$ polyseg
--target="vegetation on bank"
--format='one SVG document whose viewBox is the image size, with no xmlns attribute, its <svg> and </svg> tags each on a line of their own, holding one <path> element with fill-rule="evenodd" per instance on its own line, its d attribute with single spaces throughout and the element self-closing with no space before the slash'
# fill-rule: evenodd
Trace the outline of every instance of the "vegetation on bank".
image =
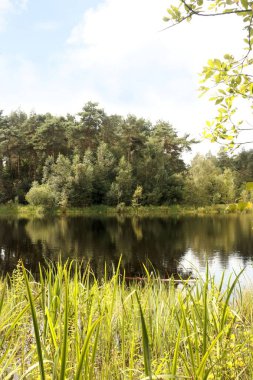
<svg viewBox="0 0 253 380">
<path fill-rule="evenodd" d="M 25 218 L 36 217 L 40 217 L 52 215 L 81 216 L 112 216 L 123 215 L 125 216 L 154 217 L 173 216 L 200 215 L 225 214 L 238 213 L 253 213 L 253 206 L 252 202 L 240 202 L 226 205 L 214 205 L 201 207 L 181 205 L 163 206 L 141 206 L 137 207 L 127 206 L 122 203 L 115 207 L 103 205 L 84 207 L 54 208 L 50 209 L 46 209 L 41 206 L 23 205 L 13 203 L 2 205 L 0 205 L 0 218 L 11 217 Z"/>
<path fill-rule="evenodd" d="M 253 375 L 253 292 L 240 291 L 236 284 L 237 279 L 224 287 L 222 282 L 216 286 L 214 280 L 207 272 L 206 279 L 198 278 L 194 284 L 185 282 L 177 287 L 173 281 L 164 282 L 146 271 L 146 281 L 141 283 L 135 282 L 126 283 L 126 278 L 119 274 L 119 267 L 109 279 L 105 267 L 104 280 L 97 281 L 88 265 L 84 268 L 73 262 L 63 265 L 59 263 L 55 268 L 51 265 L 44 269 L 40 269 L 40 277 L 37 282 L 20 264 L 11 276 L 0 280 L 0 378 L 39 379 L 160 379 L 174 378 L 179 379 L 252 379 Z"/>
<path fill-rule="evenodd" d="M 183 161 L 183 153 L 191 149 L 193 142 L 188 135 L 180 137 L 169 122 L 160 120 L 155 123 L 132 115 L 125 117 L 118 115 L 107 115 L 97 103 L 87 102 L 79 114 L 56 117 L 50 114 L 27 114 L 21 111 L 13 112 L 6 116 L 0 111 L 0 205 L 10 202 L 40 206 L 50 211 L 55 208 L 66 209 L 105 205 L 109 207 L 115 207 L 123 203 L 128 206 L 192 205 L 198 207 L 253 201 L 253 192 L 245 184 L 253 181 L 253 150 L 232 156 L 222 151 L 216 157 L 209 154 L 196 156 L 190 166 Z"/>
</svg>

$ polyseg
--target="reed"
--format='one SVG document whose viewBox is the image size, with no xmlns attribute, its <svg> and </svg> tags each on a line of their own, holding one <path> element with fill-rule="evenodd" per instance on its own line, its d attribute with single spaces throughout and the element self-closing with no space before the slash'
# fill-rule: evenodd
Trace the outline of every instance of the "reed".
<svg viewBox="0 0 253 380">
<path fill-rule="evenodd" d="M 55 266 L 50 264 L 45 268 L 40 268 L 40 276 L 36 281 L 20 262 L 12 275 L 0 280 L 0 379 L 133 379 L 253 379 L 253 291 L 244 291 L 238 286 L 240 275 L 231 280 L 225 290 L 223 282 L 217 285 L 207 269 L 205 279 L 199 278 L 195 283 L 185 281 L 178 287 L 173 281 L 163 282 L 149 274 L 146 269 L 147 281 L 125 283 L 125 277 L 120 274 L 119 266 L 115 269 L 113 277 L 108 278 L 106 267 L 103 281 L 97 281 L 89 265 L 85 267 L 72 261 L 64 264 L 60 262 Z"/>
</svg>

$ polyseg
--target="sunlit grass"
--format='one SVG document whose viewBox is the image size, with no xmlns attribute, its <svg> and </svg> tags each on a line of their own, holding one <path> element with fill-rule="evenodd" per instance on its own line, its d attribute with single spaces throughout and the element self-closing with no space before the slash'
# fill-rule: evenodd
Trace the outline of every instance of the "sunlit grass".
<svg viewBox="0 0 253 380">
<path fill-rule="evenodd" d="M 195 284 L 185 282 L 180 286 L 176 287 L 173 281 L 165 283 L 147 274 L 147 281 L 126 284 L 123 277 L 116 268 L 112 278 L 107 279 L 106 268 L 104 279 L 98 282 L 89 267 L 84 268 L 72 261 L 64 265 L 60 263 L 55 267 L 50 265 L 45 269 L 40 268 L 40 278 L 37 282 L 24 268 L 20 263 L 12 276 L 0 280 L 0 379 L 173 379 L 253 379 L 253 291 L 242 292 L 237 286 L 237 277 L 224 291 L 224 286 L 215 285 L 214 280 L 207 271 L 206 278 L 197 280 Z"/>
</svg>

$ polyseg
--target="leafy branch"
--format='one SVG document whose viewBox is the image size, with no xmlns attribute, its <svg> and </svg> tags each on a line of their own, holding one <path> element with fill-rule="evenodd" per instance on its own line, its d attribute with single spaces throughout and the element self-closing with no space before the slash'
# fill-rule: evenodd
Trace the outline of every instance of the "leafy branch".
<svg viewBox="0 0 253 380">
<path fill-rule="evenodd" d="M 215 88 L 216 92 L 210 99 L 217 107 L 217 113 L 212 122 L 207 122 L 207 129 L 203 135 L 212 141 L 225 143 L 230 148 L 243 144 L 237 142 L 238 136 L 242 130 L 246 130 L 243 126 L 246 120 L 240 120 L 236 123 L 232 121 L 233 117 L 240 110 L 235 106 L 239 99 L 249 103 L 250 114 L 252 112 L 253 106 L 252 102 L 253 96 L 253 75 L 251 74 L 253 62 L 252 54 L 253 34 L 253 2 L 246 0 L 215 0 L 210 3 L 208 0 L 191 0 L 186 2 L 185 0 L 179 0 L 176 6 L 171 4 L 167 11 L 167 15 L 163 20 L 171 24 L 165 29 L 173 27 L 185 21 L 190 21 L 194 16 L 205 17 L 214 17 L 234 14 L 238 16 L 242 19 L 247 35 L 243 41 L 246 45 L 247 52 L 243 56 L 236 59 L 232 54 L 225 54 L 223 59 L 209 59 L 206 66 L 204 66 L 201 74 L 201 84 L 200 91 L 202 95 Z"/>
</svg>

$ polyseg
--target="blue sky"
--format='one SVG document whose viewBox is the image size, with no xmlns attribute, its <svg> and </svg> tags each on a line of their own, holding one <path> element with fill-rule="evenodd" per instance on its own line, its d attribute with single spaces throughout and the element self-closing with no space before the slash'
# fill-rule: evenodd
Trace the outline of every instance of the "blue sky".
<svg viewBox="0 0 253 380">
<path fill-rule="evenodd" d="M 152 120 L 163 119 L 170 121 L 180 134 L 190 132 L 192 136 L 200 137 L 206 119 L 210 119 L 213 111 L 207 98 L 198 99 L 198 74 L 209 57 L 222 57 L 225 53 L 239 50 L 241 45 L 241 25 L 237 24 L 237 20 L 226 19 L 213 21 L 202 20 L 162 32 L 159 31 L 166 26 L 162 20 L 170 1 L 163 0 L 0 0 L 0 108 L 7 112 L 20 108 L 26 111 L 49 112 L 56 114 L 77 113 L 88 100 L 98 101 L 107 113 L 119 113 L 124 115 L 131 113 L 148 118 Z M 204 152 L 211 148 L 205 143 L 195 149 Z"/>
</svg>

